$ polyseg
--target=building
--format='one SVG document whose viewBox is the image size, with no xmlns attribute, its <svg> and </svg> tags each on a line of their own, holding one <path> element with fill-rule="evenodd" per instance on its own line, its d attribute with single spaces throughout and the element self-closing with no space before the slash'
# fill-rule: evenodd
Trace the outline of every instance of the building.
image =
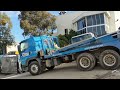
<svg viewBox="0 0 120 90">
<path fill-rule="evenodd" d="M 10 45 L 6 47 L 6 53 L 11 52 L 18 51 L 18 44 L 16 43 L 17 44 Z"/>
<path fill-rule="evenodd" d="M 62 35 L 66 33 L 70 33 L 68 32 L 72 29 L 76 31 L 80 34 L 87 33 L 87 32 L 91 32 L 95 34 L 97 36 L 99 36 L 109 33 L 116 31 L 120 26 L 120 11 L 77 11 L 75 12 L 67 13 L 57 16 L 56 20 L 57 30 L 57 35 L 62 34 Z"/>
<path fill-rule="evenodd" d="M 0 55 L 7 54 L 10 52 L 13 52 L 18 51 L 18 44 L 16 43 L 12 45 L 8 45 L 5 47 L 1 47 L 0 50 Z"/>
</svg>

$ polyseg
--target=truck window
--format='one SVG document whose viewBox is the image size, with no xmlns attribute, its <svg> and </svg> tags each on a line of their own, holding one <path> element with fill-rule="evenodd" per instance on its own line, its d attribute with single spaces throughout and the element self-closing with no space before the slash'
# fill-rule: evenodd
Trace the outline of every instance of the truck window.
<svg viewBox="0 0 120 90">
<path fill-rule="evenodd" d="M 21 48 L 20 46 L 21 50 L 22 51 L 23 51 L 28 48 L 28 43 L 27 42 L 23 42 L 22 44 L 21 42 Z"/>
</svg>

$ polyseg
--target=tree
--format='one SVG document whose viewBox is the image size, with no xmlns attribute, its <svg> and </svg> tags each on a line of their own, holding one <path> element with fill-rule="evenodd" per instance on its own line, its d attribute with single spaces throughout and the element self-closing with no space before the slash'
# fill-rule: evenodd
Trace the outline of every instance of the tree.
<svg viewBox="0 0 120 90">
<path fill-rule="evenodd" d="M 13 35 L 11 35 L 10 31 L 12 27 L 12 23 L 9 17 L 4 13 L 0 13 L 0 54 L 5 54 L 6 52 L 6 46 L 8 45 L 12 45 L 14 43 L 14 39 Z"/>
<path fill-rule="evenodd" d="M 69 40 L 64 36 L 66 35 L 60 35 L 62 34 L 58 35 L 58 36 L 60 47 L 63 47 L 69 44 Z"/>
<path fill-rule="evenodd" d="M 19 15 L 20 23 L 20 27 L 24 30 L 23 35 L 27 36 L 28 35 L 33 35 L 33 36 L 45 34 L 47 33 L 48 35 L 50 29 L 51 31 L 50 35 L 51 33 L 52 35 L 53 30 L 57 29 L 56 28 L 56 24 L 55 23 L 56 17 L 48 12 L 46 11 L 20 11 L 21 13 Z"/>
<path fill-rule="evenodd" d="M 63 47 L 70 44 L 71 42 L 71 38 L 74 36 L 78 35 L 76 31 L 75 33 L 75 31 L 71 29 L 69 33 L 70 34 L 62 35 L 61 34 L 59 35 L 58 36 L 60 47 Z"/>
</svg>

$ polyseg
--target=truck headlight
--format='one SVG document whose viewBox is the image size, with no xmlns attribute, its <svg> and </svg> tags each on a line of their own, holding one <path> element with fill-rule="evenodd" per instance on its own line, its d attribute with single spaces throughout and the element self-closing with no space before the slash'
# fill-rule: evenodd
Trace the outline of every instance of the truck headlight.
<svg viewBox="0 0 120 90">
<path fill-rule="evenodd" d="M 24 57 L 29 55 L 29 53 L 22 53 L 23 58 Z"/>
</svg>

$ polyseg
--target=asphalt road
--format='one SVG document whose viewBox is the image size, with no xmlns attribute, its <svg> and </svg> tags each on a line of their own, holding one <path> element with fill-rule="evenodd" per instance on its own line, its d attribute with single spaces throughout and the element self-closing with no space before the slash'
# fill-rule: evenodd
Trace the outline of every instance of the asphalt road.
<svg viewBox="0 0 120 90">
<path fill-rule="evenodd" d="M 9 75 L 0 74 L 0 79 L 95 79 L 99 76 L 107 73 L 111 70 L 103 70 L 99 65 L 95 67 L 92 71 L 82 71 L 78 70 L 76 66 L 76 62 L 71 62 L 73 63 L 65 63 L 55 67 L 54 70 L 50 71 L 45 71 L 45 72 L 41 74 L 36 76 L 32 76 L 29 72 L 21 74 L 16 74 L 18 75 L 13 74 Z"/>
</svg>

